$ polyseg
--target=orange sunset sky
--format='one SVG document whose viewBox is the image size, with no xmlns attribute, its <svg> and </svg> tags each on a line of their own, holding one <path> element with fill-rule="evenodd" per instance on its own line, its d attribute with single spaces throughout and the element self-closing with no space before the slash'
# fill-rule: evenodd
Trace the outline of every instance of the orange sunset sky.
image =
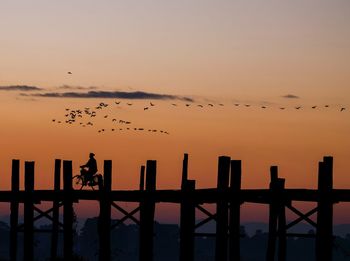
<svg viewBox="0 0 350 261">
<path fill-rule="evenodd" d="M 158 160 L 157 187 L 163 189 L 177 189 L 180 184 L 183 153 L 190 153 L 189 176 L 197 181 L 197 187 L 216 187 L 217 157 L 223 154 L 242 161 L 243 167 L 242 188 L 267 188 L 269 181 L 269 166 L 279 165 L 280 176 L 286 178 L 286 186 L 290 188 L 317 188 L 317 163 L 326 155 L 334 156 L 334 187 L 339 188 L 350 188 L 349 158 L 350 152 L 350 2 L 346 0 L 246 1 L 207 0 L 175 1 L 114 1 L 110 0 L 96 1 L 83 0 L 67 1 L 18 1 L 2 0 L 0 6 L 0 155 L 1 191 L 10 189 L 11 158 L 36 161 L 36 189 L 52 188 L 54 158 L 73 160 L 74 173 L 79 173 L 79 165 L 87 161 L 89 152 L 94 152 L 101 171 L 104 158 L 113 160 L 113 189 L 137 189 L 139 179 L 139 168 L 148 159 Z M 110 104 L 94 118 L 94 126 L 84 128 L 78 124 L 65 124 L 65 108 L 80 109 L 96 107 L 100 102 Z M 63 96 L 68 92 L 85 94 L 90 91 L 112 93 L 116 91 L 131 93 L 139 91 L 160 95 L 160 99 L 111 98 L 72 98 Z M 242 221 L 265 221 L 267 216 L 267 208 L 252 205 L 243 207 Z M 157 218 L 170 223 L 179 217 L 175 206 L 159 206 Z M 350 216 L 350 203 L 335 207 L 335 223 L 346 223 Z M 169 131 L 169 135 L 144 131 L 127 131 L 125 125 L 111 122 L 112 118 L 130 121 L 131 127 Z M 76 208 L 81 216 L 94 216 L 98 209 L 85 202 Z M 6 214 L 9 205 L 0 203 L 1 216 Z M 42 97 L 54 93 L 56 97 Z M 161 95 L 171 95 L 170 100 Z M 306 210 L 311 206 L 303 205 Z M 107 131 L 98 133 L 103 128 Z"/>
</svg>

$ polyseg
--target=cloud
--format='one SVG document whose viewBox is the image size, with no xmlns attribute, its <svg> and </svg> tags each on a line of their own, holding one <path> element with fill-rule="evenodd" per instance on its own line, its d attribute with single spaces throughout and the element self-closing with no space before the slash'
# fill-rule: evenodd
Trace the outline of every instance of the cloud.
<svg viewBox="0 0 350 261">
<path fill-rule="evenodd" d="M 298 99 L 301 97 L 292 94 L 288 94 L 281 97 L 284 97 L 282 98 L 293 99 Z"/>
<path fill-rule="evenodd" d="M 193 102 L 195 100 L 191 98 L 183 96 L 163 94 L 145 92 L 141 91 L 128 92 L 118 91 L 89 91 L 87 92 L 65 92 L 61 93 L 55 92 L 51 92 L 31 94 L 32 95 L 23 94 L 21 95 L 28 96 L 42 97 L 57 98 L 108 98 L 129 99 L 143 99 L 166 100 L 181 100 L 189 102 Z"/>
<path fill-rule="evenodd" d="M 8 86 L 0 86 L 0 91 L 40 91 L 44 89 L 35 86 L 19 85 L 12 85 Z"/>
<path fill-rule="evenodd" d="M 98 88 L 93 86 L 89 87 L 77 86 L 65 85 L 61 85 L 63 86 L 58 87 L 58 89 L 67 90 L 94 90 Z"/>
</svg>

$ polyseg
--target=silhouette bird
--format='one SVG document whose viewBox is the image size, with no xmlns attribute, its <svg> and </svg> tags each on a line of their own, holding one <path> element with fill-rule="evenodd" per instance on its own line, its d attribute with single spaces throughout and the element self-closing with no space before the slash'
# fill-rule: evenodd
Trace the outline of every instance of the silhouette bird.
<svg viewBox="0 0 350 261">
<path fill-rule="evenodd" d="M 295 107 L 295 109 L 299 110 L 301 107 L 302 106 L 297 106 L 299 107 Z"/>
<path fill-rule="evenodd" d="M 109 115 L 105 115 L 104 118 L 107 118 L 108 116 Z"/>
<path fill-rule="evenodd" d="M 325 105 L 326 108 L 330 107 L 328 106 L 330 105 Z"/>
<path fill-rule="evenodd" d="M 171 105 L 176 106 L 178 105 L 173 103 L 173 104 Z"/>
<path fill-rule="evenodd" d="M 263 106 L 260 108 L 265 109 L 266 109 L 266 106 Z"/>
<path fill-rule="evenodd" d="M 131 103 L 127 103 L 128 106 L 131 106 L 133 104 Z"/>
<path fill-rule="evenodd" d="M 113 120 L 112 118 L 112 122 L 115 122 L 116 121 L 115 117 Z"/>
<path fill-rule="evenodd" d="M 340 111 L 342 112 L 342 111 L 346 110 L 345 106 L 344 108 L 343 106 Z"/>
<path fill-rule="evenodd" d="M 280 107 L 280 110 L 285 110 L 285 107 Z"/>
<path fill-rule="evenodd" d="M 155 104 L 154 104 L 151 102 L 150 101 L 150 106 L 155 106 Z"/>
<path fill-rule="evenodd" d="M 196 106 L 203 108 L 203 105 L 199 104 L 199 105 Z"/>
<path fill-rule="evenodd" d="M 312 106 L 312 109 L 316 109 L 318 107 L 316 106 Z"/>
<path fill-rule="evenodd" d="M 208 103 L 208 106 L 213 107 L 214 105 L 210 103 L 209 105 Z"/>
<path fill-rule="evenodd" d="M 241 105 L 237 103 L 233 105 L 237 106 Z"/>
<path fill-rule="evenodd" d="M 67 74 L 71 75 L 73 73 L 70 71 L 68 71 Z"/>
<path fill-rule="evenodd" d="M 186 107 L 189 107 L 190 105 L 191 104 L 186 104 Z"/>
<path fill-rule="evenodd" d="M 219 106 L 224 106 L 224 104 L 220 103 Z"/>
<path fill-rule="evenodd" d="M 144 107 L 144 110 L 148 110 L 149 108 L 148 107 Z"/>
<path fill-rule="evenodd" d="M 119 105 L 121 103 L 119 102 L 115 102 L 115 104 Z"/>
<path fill-rule="evenodd" d="M 61 123 L 61 121 L 56 122 L 59 123 Z"/>
<path fill-rule="evenodd" d="M 57 120 L 53 119 L 52 118 L 52 122 L 55 122 Z"/>
<path fill-rule="evenodd" d="M 252 105 L 248 104 L 245 104 L 246 107 L 250 107 Z"/>
</svg>

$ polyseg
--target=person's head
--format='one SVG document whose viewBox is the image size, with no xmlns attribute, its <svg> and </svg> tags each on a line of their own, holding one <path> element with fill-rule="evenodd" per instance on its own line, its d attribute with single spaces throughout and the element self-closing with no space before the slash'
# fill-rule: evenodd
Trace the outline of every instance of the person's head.
<svg viewBox="0 0 350 261">
<path fill-rule="evenodd" d="M 89 156 L 91 158 L 92 158 L 96 155 L 94 153 L 90 153 Z"/>
</svg>

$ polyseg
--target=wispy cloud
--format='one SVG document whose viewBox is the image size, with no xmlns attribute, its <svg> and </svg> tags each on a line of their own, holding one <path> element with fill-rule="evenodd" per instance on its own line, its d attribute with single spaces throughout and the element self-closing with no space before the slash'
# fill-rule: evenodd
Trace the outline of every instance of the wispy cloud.
<svg viewBox="0 0 350 261">
<path fill-rule="evenodd" d="M 87 87 L 79 86 L 65 85 L 61 85 L 63 86 L 59 86 L 58 89 L 65 90 L 94 90 L 98 88 L 94 86 Z"/>
<path fill-rule="evenodd" d="M 296 95 L 291 94 L 287 94 L 287 95 L 282 96 L 283 98 L 292 99 L 299 99 L 300 97 Z"/>
<path fill-rule="evenodd" d="M 88 92 L 62 92 L 64 93 L 54 92 L 38 93 L 27 95 L 29 94 L 21 94 L 27 96 L 44 97 L 55 98 L 107 98 L 130 99 L 138 99 L 143 100 L 143 99 L 166 100 L 181 100 L 193 103 L 194 99 L 189 97 L 183 96 L 164 94 L 144 92 L 142 91 L 127 92 L 119 91 L 90 91 Z"/>
<path fill-rule="evenodd" d="M 11 85 L 9 86 L 0 86 L 0 91 L 41 91 L 44 89 L 35 86 L 21 85 Z"/>
</svg>

